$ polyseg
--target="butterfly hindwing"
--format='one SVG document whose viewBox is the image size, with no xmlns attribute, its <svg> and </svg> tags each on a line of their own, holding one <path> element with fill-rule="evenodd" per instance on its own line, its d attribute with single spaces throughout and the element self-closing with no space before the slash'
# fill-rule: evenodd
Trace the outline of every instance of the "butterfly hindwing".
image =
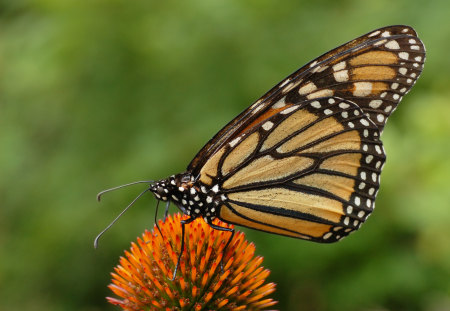
<svg viewBox="0 0 450 311">
<path fill-rule="evenodd" d="M 330 97 L 304 101 L 298 105 L 289 104 L 279 107 L 278 111 L 250 130 L 223 146 L 207 163 L 201 170 L 200 182 L 212 185 L 217 184 L 226 199 L 220 209 L 219 217 L 224 221 L 261 230 L 294 237 L 322 242 L 332 242 L 338 240 L 359 227 L 372 211 L 376 194 L 379 186 L 379 177 L 385 157 L 377 126 L 367 118 L 359 107 L 353 103 L 340 98 Z"/>
</svg>

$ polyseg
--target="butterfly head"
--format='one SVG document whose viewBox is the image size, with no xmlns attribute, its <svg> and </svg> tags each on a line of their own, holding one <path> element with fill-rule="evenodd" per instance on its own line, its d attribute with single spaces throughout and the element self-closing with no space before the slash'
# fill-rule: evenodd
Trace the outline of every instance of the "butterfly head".
<svg viewBox="0 0 450 311">
<path fill-rule="evenodd" d="M 175 199 L 171 196 L 177 192 L 177 188 L 181 187 L 182 181 L 181 175 L 184 174 L 180 174 L 176 175 L 173 175 L 165 179 L 160 180 L 155 182 L 151 184 L 149 189 L 154 195 L 157 200 L 168 201 Z"/>
<path fill-rule="evenodd" d="M 150 186 L 150 190 L 154 195 L 157 200 L 168 201 L 172 201 L 183 213 L 192 217 L 193 218 L 202 217 L 208 222 L 212 221 L 216 216 L 218 209 L 219 202 L 223 196 L 219 196 L 216 189 L 208 189 L 204 186 L 198 184 L 192 174 L 188 172 L 174 175 L 162 180 L 157 181 Z"/>
</svg>

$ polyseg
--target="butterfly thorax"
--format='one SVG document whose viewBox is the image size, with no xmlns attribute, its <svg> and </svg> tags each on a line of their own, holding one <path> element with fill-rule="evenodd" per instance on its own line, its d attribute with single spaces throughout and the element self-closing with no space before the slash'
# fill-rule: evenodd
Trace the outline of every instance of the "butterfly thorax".
<svg viewBox="0 0 450 311">
<path fill-rule="evenodd" d="M 150 189 L 158 200 L 166 201 L 171 201 L 185 214 L 193 218 L 202 217 L 208 223 L 215 219 L 219 211 L 219 207 L 225 197 L 224 195 L 220 195 L 215 187 L 210 189 L 196 180 L 195 179 L 190 172 L 184 172 L 158 181 L 151 185 Z"/>
</svg>

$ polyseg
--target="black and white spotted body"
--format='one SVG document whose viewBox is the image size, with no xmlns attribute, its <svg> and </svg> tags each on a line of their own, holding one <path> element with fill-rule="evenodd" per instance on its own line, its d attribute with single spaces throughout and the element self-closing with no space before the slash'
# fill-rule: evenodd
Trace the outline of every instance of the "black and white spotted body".
<svg viewBox="0 0 450 311">
<path fill-rule="evenodd" d="M 218 187 L 209 188 L 202 184 L 195 181 L 194 177 L 189 172 L 185 172 L 157 181 L 150 186 L 150 191 L 153 193 L 157 200 L 173 202 L 183 213 L 194 219 L 200 217 L 202 217 L 209 225 L 217 216 L 218 212 L 218 208 L 223 201 L 227 199 L 225 196 L 218 193 Z"/>
</svg>

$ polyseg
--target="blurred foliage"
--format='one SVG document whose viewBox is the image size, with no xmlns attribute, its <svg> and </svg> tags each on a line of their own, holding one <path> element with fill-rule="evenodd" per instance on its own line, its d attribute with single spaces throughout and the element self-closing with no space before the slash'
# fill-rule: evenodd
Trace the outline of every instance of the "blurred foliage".
<svg viewBox="0 0 450 311">
<path fill-rule="evenodd" d="M 281 310 L 450 310 L 450 239 L 448 229 L 450 222 L 450 56 L 450 2 L 445 0 L 315 1 L 224 0 L 160 1 L 90 0 L 1 0 L 0 8 L 0 310 L 114 310 L 105 301 L 110 272 L 131 240 L 153 225 L 153 214 L 156 202 L 150 195 L 141 199 L 101 241 L 99 251 L 92 248 L 93 237 L 141 190 L 137 187 L 109 194 L 99 206 L 94 195 L 103 188 L 141 179 L 158 179 L 183 170 L 195 154 L 215 132 L 285 76 L 316 56 L 372 29 L 391 24 L 409 24 L 417 29 L 429 52 L 423 76 L 390 119 L 383 135 L 388 158 L 384 171 L 376 211 L 359 232 L 337 244 L 323 245 L 246 230 L 249 239 L 255 241 L 258 253 L 266 257 L 265 265 L 273 271 L 270 280 L 278 284 L 276 295 Z"/>
</svg>

